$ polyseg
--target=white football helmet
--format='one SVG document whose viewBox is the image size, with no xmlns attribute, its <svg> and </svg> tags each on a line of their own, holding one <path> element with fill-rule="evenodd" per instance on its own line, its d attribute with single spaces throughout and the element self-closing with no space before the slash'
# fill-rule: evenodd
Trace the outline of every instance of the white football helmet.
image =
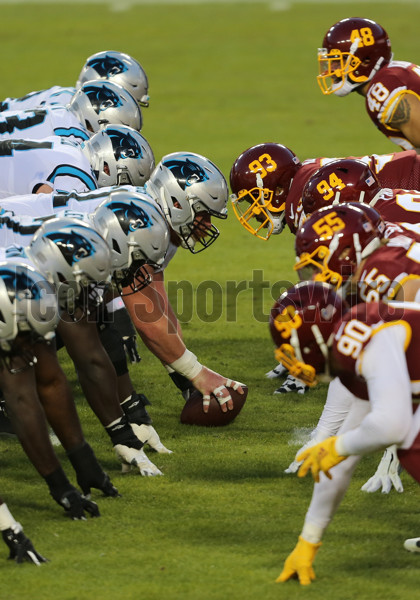
<svg viewBox="0 0 420 600">
<path fill-rule="evenodd" d="M 111 252 L 106 242 L 97 231 L 82 221 L 72 217 L 55 217 L 44 222 L 35 234 L 27 250 L 28 255 L 40 271 L 56 289 L 60 308 L 73 315 L 77 307 L 87 312 L 102 302 L 102 288 L 110 282 L 111 270 Z"/>
<path fill-rule="evenodd" d="M 126 185 L 143 186 L 148 179 L 155 166 L 154 154 L 148 142 L 137 130 L 121 125 L 109 125 L 84 142 L 80 146 L 82 150 L 89 160 L 97 180 L 99 187 L 107 187 L 115 185 Z"/>
<path fill-rule="evenodd" d="M 55 290 L 42 274 L 32 267 L 15 258 L 0 262 L 0 349 L 3 359 L 5 354 L 13 354 L 13 343 L 19 333 L 29 335 L 31 341 L 43 340 L 47 341 L 54 338 L 54 332 L 59 319 L 59 314 Z M 33 360 L 29 360 L 28 365 L 33 364 Z"/>
<path fill-rule="evenodd" d="M 79 89 L 82 85 L 88 81 L 97 80 L 111 80 L 120 85 L 130 92 L 140 106 L 149 107 L 148 82 L 147 75 L 139 63 L 129 55 L 115 51 L 101 51 L 89 57 L 86 61 L 82 69 L 75 87 Z"/>
<path fill-rule="evenodd" d="M 136 101 L 127 90 L 115 83 L 107 81 L 90 81 L 83 84 L 80 89 L 76 92 L 70 101 L 68 108 L 90 132 L 94 133 L 102 129 L 107 125 L 112 124 L 129 126 L 138 131 L 142 129 L 142 118 L 141 111 Z"/>
<path fill-rule="evenodd" d="M 148 193 L 152 195 L 163 211 L 170 225 L 180 238 L 182 247 L 189 249 L 193 254 L 205 249 L 219 237 L 219 230 L 209 220 L 207 215 L 224 219 L 227 215 L 228 187 L 225 178 L 219 169 L 208 159 L 198 154 L 187 152 L 177 152 L 164 156 L 155 168 L 145 186 Z M 199 214 L 204 215 L 203 221 Z"/>
<path fill-rule="evenodd" d="M 170 234 L 166 219 L 153 199 L 148 194 L 138 191 L 132 191 L 122 188 L 111 192 L 108 198 L 102 201 L 91 215 L 91 219 L 94 226 L 106 240 L 111 251 L 113 278 L 119 288 L 130 287 L 132 294 L 150 283 L 150 277 L 143 265 L 148 264 L 155 268 L 161 266 L 165 258 L 169 246 Z"/>
</svg>

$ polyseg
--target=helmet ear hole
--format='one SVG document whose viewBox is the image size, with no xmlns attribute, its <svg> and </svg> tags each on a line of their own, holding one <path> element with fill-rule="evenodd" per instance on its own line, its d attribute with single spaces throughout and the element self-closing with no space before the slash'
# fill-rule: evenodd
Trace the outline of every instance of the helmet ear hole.
<svg viewBox="0 0 420 600">
<path fill-rule="evenodd" d="M 180 203 L 175 196 L 171 196 L 172 203 L 174 207 L 175 208 L 179 209 L 181 208 L 181 204 Z"/>
<path fill-rule="evenodd" d="M 121 254 L 121 249 L 116 239 L 114 238 L 112 241 L 112 245 L 113 251 L 118 252 L 116 253 Z"/>
</svg>

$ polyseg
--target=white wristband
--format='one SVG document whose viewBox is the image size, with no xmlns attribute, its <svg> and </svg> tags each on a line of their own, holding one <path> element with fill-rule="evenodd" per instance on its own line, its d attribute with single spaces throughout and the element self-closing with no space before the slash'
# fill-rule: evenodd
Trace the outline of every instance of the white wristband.
<svg viewBox="0 0 420 600">
<path fill-rule="evenodd" d="M 0 531 L 2 531 L 10 528 L 14 530 L 16 526 L 20 526 L 15 520 L 7 507 L 6 503 L 0 504 Z"/>
<path fill-rule="evenodd" d="M 112 313 L 118 310 L 125 308 L 125 305 L 123 299 L 119 296 L 109 301 L 106 305 L 106 307 L 109 313 Z"/>
<path fill-rule="evenodd" d="M 173 362 L 168 365 L 182 375 L 191 380 L 198 375 L 202 368 L 202 365 L 198 362 L 197 358 L 193 353 L 186 349 L 183 355 L 179 358 Z"/>
</svg>

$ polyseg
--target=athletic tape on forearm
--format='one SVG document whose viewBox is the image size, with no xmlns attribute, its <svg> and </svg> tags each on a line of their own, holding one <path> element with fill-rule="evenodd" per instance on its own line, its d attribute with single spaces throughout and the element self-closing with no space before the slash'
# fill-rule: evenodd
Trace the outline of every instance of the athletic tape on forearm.
<svg viewBox="0 0 420 600">
<path fill-rule="evenodd" d="M 202 368 L 202 366 L 199 362 L 194 354 L 187 349 L 186 349 L 183 355 L 179 358 L 173 362 L 168 365 L 174 369 L 174 370 L 191 380 L 198 375 Z"/>
</svg>

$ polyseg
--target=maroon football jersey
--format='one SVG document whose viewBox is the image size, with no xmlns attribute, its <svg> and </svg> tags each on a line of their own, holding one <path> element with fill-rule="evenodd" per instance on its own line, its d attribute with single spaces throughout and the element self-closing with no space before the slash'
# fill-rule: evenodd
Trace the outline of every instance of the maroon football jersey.
<svg viewBox="0 0 420 600">
<path fill-rule="evenodd" d="M 413 396 L 418 396 L 420 376 L 420 336 L 414 333 L 420 331 L 420 305 L 418 310 L 401 303 L 394 305 L 381 302 L 373 302 L 368 304 L 359 304 L 346 313 L 335 329 L 335 335 L 333 343 L 331 360 L 334 373 L 338 375 L 343 384 L 354 394 L 361 399 L 368 399 L 367 388 L 363 377 L 358 374 L 357 361 L 368 344 L 373 334 L 387 323 L 396 322 L 403 322 L 408 331 L 406 353 L 407 365 L 412 385 Z M 382 359 L 378 354 L 378 363 Z M 386 352 L 386 345 L 382 351 Z"/>
<path fill-rule="evenodd" d="M 356 158 L 366 163 L 376 174 L 382 188 L 413 190 L 420 189 L 420 157 L 415 150 L 379 155 L 368 155 L 361 157 L 347 157 Z M 302 212 L 301 198 L 304 186 L 313 174 L 321 167 L 338 158 L 317 158 L 305 160 L 293 179 L 285 204 L 285 216 L 286 222 L 291 232 L 295 234 L 298 228 Z"/>
<path fill-rule="evenodd" d="M 412 236 L 398 235 L 389 238 L 387 245 L 380 247 L 365 259 L 361 273 L 357 280 L 357 302 L 368 302 L 393 300 L 405 281 L 412 278 L 420 278 L 420 243 L 414 241 Z"/>
<path fill-rule="evenodd" d="M 418 191 L 384 189 L 380 196 L 369 204 L 380 213 L 384 220 L 396 223 L 403 223 L 420 224 L 420 192 Z"/>
<path fill-rule="evenodd" d="M 420 98 L 420 66 L 404 61 L 392 61 L 386 66 L 378 70 L 369 83 L 369 86 L 365 100 L 366 105 L 366 109 L 371 119 L 378 129 L 394 143 L 398 145 L 405 150 L 414 148 L 413 146 L 407 139 L 401 131 L 394 129 L 387 124 L 392 118 L 399 100 L 404 93 L 409 89 Z"/>
</svg>

